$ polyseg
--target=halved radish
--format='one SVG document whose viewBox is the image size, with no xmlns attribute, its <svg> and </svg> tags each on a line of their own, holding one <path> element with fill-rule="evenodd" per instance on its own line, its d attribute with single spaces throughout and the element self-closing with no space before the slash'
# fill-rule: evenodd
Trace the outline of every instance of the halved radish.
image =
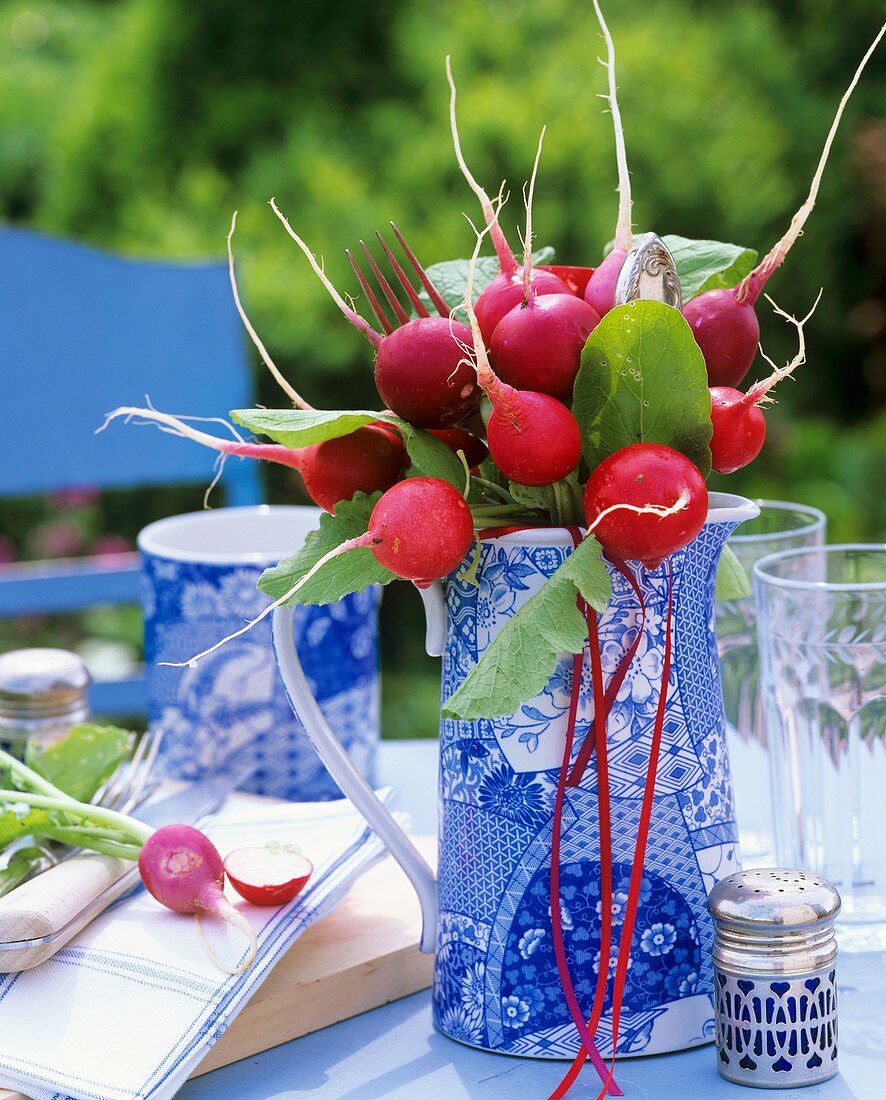
<svg viewBox="0 0 886 1100">
<path fill-rule="evenodd" d="M 274 843 L 261 847 L 244 847 L 231 852 L 224 861 L 224 869 L 234 889 L 248 902 L 262 906 L 275 906 L 285 904 L 297 896 L 306 884 L 314 870 L 312 863 L 291 846 L 286 846 Z"/>
</svg>

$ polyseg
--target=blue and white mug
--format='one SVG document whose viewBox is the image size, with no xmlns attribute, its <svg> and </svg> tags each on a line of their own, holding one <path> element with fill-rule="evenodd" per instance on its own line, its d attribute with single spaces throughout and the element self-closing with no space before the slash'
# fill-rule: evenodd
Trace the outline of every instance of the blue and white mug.
<svg viewBox="0 0 886 1100">
<path fill-rule="evenodd" d="M 256 793 L 303 801 L 340 797 L 339 788 L 319 759 L 300 721 L 294 716 L 277 672 L 271 641 L 269 618 L 201 660 L 194 668 L 171 667 L 164 662 L 184 662 L 254 619 L 271 601 L 255 587 L 262 571 L 297 550 L 318 521 L 319 509 L 294 506 L 261 506 L 219 509 L 176 516 L 148 525 L 138 538 L 143 570 L 143 598 L 149 724 L 164 731 L 158 766 L 164 775 L 190 780 L 202 779 L 228 767 L 234 760 L 256 765 L 248 788 Z M 293 634 L 302 663 L 325 716 L 338 732 L 354 766 L 372 783 L 379 730 L 379 695 L 377 617 L 381 590 L 372 588 L 331 605 L 298 607 Z"/>
</svg>

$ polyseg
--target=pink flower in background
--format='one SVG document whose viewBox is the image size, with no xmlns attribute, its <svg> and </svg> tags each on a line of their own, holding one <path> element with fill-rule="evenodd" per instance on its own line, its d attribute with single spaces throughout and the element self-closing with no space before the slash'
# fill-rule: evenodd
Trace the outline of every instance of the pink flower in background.
<svg viewBox="0 0 886 1100">
<path fill-rule="evenodd" d="M 12 540 L 5 536 L 0 535 L 0 567 L 13 563 L 17 560 L 16 550 Z"/>
<path fill-rule="evenodd" d="M 97 557 L 112 557 L 117 555 L 130 553 L 133 547 L 130 541 L 122 536 L 114 534 L 106 534 L 97 538 L 91 550 L 92 554 Z"/>
<path fill-rule="evenodd" d="M 71 509 L 84 508 L 97 503 L 100 497 L 100 490 L 93 487 L 84 486 L 82 487 L 70 487 L 60 490 L 52 495 L 51 499 L 53 504 L 58 507 Z"/>
<path fill-rule="evenodd" d="M 85 548 L 85 541 L 82 533 L 77 525 L 67 520 L 58 520 L 44 523 L 35 528 L 30 539 L 30 549 L 34 556 L 42 558 L 54 558 L 71 557 L 82 553 Z"/>
</svg>

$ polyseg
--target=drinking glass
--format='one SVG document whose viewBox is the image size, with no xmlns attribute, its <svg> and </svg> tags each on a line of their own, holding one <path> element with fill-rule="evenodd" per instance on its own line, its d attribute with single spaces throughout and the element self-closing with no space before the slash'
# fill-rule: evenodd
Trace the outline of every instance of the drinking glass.
<svg viewBox="0 0 886 1100">
<path fill-rule="evenodd" d="M 745 867 L 770 866 L 776 864 L 769 755 L 759 687 L 759 665 L 756 630 L 756 612 L 753 594 L 742 599 L 717 601 L 717 636 L 727 728 L 727 739 L 742 857 Z M 756 501 L 760 508 L 760 516 L 744 523 L 728 542 L 749 576 L 756 561 L 768 555 L 783 550 L 824 545 L 827 517 L 818 509 L 796 503 L 763 499 Z"/>
<path fill-rule="evenodd" d="M 815 547 L 777 553 L 755 563 L 754 571 L 764 708 L 770 744 L 778 863 L 820 873 L 836 885 L 844 900 L 839 928 L 842 946 L 857 950 L 886 949 L 886 799 L 886 544 Z"/>
</svg>

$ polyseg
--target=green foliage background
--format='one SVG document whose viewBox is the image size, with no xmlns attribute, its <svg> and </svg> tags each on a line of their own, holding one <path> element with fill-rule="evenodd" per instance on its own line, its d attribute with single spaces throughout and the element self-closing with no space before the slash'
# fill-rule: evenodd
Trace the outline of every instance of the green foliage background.
<svg viewBox="0 0 886 1100">
<path fill-rule="evenodd" d="M 512 196 L 503 220 L 513 244 L 521 214 L 520 185 L 529 172 L 540 126 L 549 125 L 533 214 L 538 241 L 556 245 L 561 262 L 594 263 L 613 231 L 616 203 L 611 124 L 602 99 L 606 75 L 595 59 L 603 50 L 590 2 L 570 0 L 384 0 L 343 4 L 297 0 L 0 0 L 0 208 L 5 218 L 137 256 L 221 256 L 232 209 L 241 210 L 236 244 L 244 297 L 267 345 L 301 390 L 317 405 L 358 407 L 375 400 L 369 348 L 343 321 L 265 204 L 273 193 L 344 292 L 355 289 L 343 250 L 394 218 L 426 263 L 468 252 L 473 238 L 461 212 L 477 210 L 456 169 L 448 132 L 443 56 L 450 51 L 459 87 L 463 147 L 475 172 L 492 190 L 506 177 Z M 607 0 L 606 9 L 618 50 L 620 99 L 632 172 L 637 228 L 734 241 L 767 250 L 804 197 L 838 98 L 883 16 L 880 0 Z M 824 285 L 825 295 L 808 329 L 809 361 L 769 415 L 770 435 L 765 456 L 727 484 L 738 491 L 817 504 L 829 513 L 832 540 L 881 536 L 886 522 L 884 496 L 886 323 L 883 304 L 886 125 L 875 113 L 885 93 L 883 52 L 871 64 L 849 107 L 808 229 L 769 288 L 782 306 L 800 315 Z M 411 592 L 388 599 L 387 663 L 394 672 L 386 719 L 390 732 L 410 733 L 430 720 L 423 702 L 415 716 L 415 676 L 425 686 L 429 667 L 414 654 L 419 636 Z M 791 355 L 791 332 L 762 307 L 764 345 L 778 362 Z M 283 478 L 270 481 L 273 499 L 292 499 L 301 491 Z M 269 405 L 279 400 L 268 378 L 257 373 L 257 396 Z"/>
</svg>

